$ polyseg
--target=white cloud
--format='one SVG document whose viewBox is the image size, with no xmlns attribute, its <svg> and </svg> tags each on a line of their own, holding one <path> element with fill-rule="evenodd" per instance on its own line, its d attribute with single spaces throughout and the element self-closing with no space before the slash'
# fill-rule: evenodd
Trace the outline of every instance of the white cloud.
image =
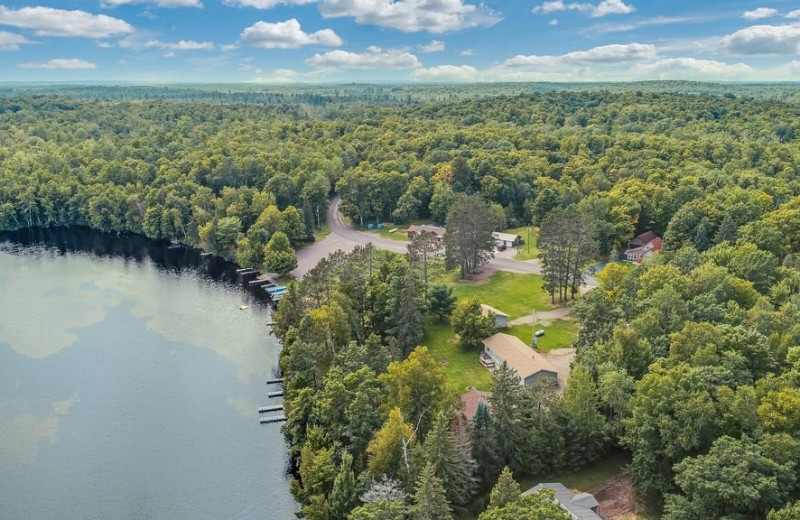
<svg viewBox="0 0 800 520">
<path fill-rule="evenodd" d="M 477 52 L 473 49 L 465 49 L 461 51 L 460 50 L 459 55 L 462 56 L 468 57 L 470 56 L 474 56 Z"/>
<path fill-rule="evenodd" d="M 64 10 L 38 6 L 13 9 L 0 5 L 0 25 L 6 25 L 34 31 L 36 35 L 43 36 L 104 38 L 112 36 L 133 33 L 133 27 L 123 20 L 104 15 L 95 15 L 81 10 Z"/>
<path fill-rule="evenodd" d="M 411 78 L 415 80 L 435 82 L 470 82 L 475 81 L 478 75 L 478 71 L 474 67 L 465 65 L 443 65 L 435 67 L 423 68 L 412 71 Z"/>
<path fill-rule="evenodd" d="M 792 19 L 796 19 L 800 18 L 800 9 L 798 9 L 790 12 L 785 15 L 785 18 Z"/>
<path fill-rule="evenodd" d="M 419 46 L 419 51 L 423 53 L 429 53 L 440 52 L 445 50 L 445 43 L 441 41 L 437 40 L 433 40 L 428 44 Z"/>
<path fill-rule="evenodd" d="M 548 22 L 548 25 L 553 26 L 557 26 L 559 22 L 558 19 L 553 19 Z"/>
<path fill-rule="evenodd" d="M 288 69 L 274 69 L 269 75 L 256 77 L 249 81 L 253 83 L 295 83 L 300 77 L 300 73 L 294 70 Z"/>
<path fill-rule="evenodd" d="M 177 42 L 166 42 L 159 40 L 149 40 L 143 41 L 134 37 L 120 40 L 119 45 L 121 48 L 134 49 L 161 49 L 171 51 L 185 51 L 208 50 L 213 50 L 215 47 L 214 43 L 209 41 L 205 42 L 199 42 L 192 40 L 181 40 Z M 167 57 L 175 56 L 174 55 L 164 55 Z"/>
<path fill-rule="evenodd" d="M 71 59 L 52 59 L 46 62 L 32 63 L 22 63 L 18 65 L 20 68 L 31 69 L 67 69 L 71 70 L 88 69 L 96 69 L 96 64 L 76 58 Z"/>
<path fill-rule="evenodd" d="M 321 0 L 320 11 L 324 17 L 354 17 L 357 23 L 391 28 L 406 32 L 414 32 L 425 31 L 436 34 L 481 26 L 491 26 L 501 20 L 500 15 L 482 3 L 477 5 L 464 3 L 464 0 Z"/>
<path fill-rule="evenodd" d="M 364 54 L 338 50 L 321 54 L 317 53 L 305 62 L 317 68 L 336 69 L 358 69 L 365 70 L 369 69 L 392 70 L 412 69 L 420 67 L 421 63 L 415 55 L 403 50 L 385 50 L 375 46 L 369 46 Z"/>
<path fill-rule="evenodd" d="M 336 47 L 343 44 L 342 40 L 332 29 L 325 29 L 312 33 L 307 33 L 303 31 L 299 22 L 294 18 L 283 22 L 269 23 L 261 21 L 243 30 L 240 39 L 241 43 L 263 48 L 272 48 L 291 49 L 313 44 Z"/>
<path fill-rule="evenodd" d="M 22 44 L 30 44 L 34 43 L 21 35 L 4 31 L 0 31 L 0 51 L 14 51 L 19 50 L 19 46 Z"/>
<path fill-rule="evenodd" d="M 259 9 L 270 9 L 279 5 L 302 5 L 316 2 L 319 0 L 223 0 L 223 4 L 236 7 L 247 7 Z"/>
<path fill-rule="evenodd" d="M 733 64 L 727 64 L 719 61 L 690 58 L 665 58 L 652 63 L 639 64 L 634 69 L 634 73 L 648 77 L 653 76 L 658 79 L 664 80 L 669 79 L 679 79 L 683 80 L 692 79 L 706 80 L 713 79 L 742 80 L 749 76 L 754 71 L 751 67 L 743 63 Z"/>
<path fill-rule="evenodd" d="M 800 25 L 758 25 L 745 28 L 723 37 L 721 43 L 724 50 L 734 54 L 751 55 L 792 54 L 800 53 Z"/>
<path fill-rule="evenodd" d="M 773 17 L 777 15 L 778 11 L 773 8 L 760 7 L 753 10 L 745 11 L 742 16 L 743 19 L 752 21 L 757 20 Z"/>
<path fill-rule="evenodd" d="M 237 49 L 239 47 L 235 44 L 224 44 L 220 46 L 221 51 L 229 52 Z"/>
<path fill-rule="evenodd" d="M 533 8 L 533 13 L 547 14 L 562 11 L 572 11 L 587 12 L 593 17 L 601 17 L 612 14 L 628 14 L 637 11 L 632 5 L 625 4 L 623 0 L 603 0 L 597 4 L 573 2 L 566 2 L 563 0 L 549 0 Z"/>
<path fill-rule="evenodd" d="M 144 4 L 142 3 L 154 4 L 159 7 L 170 8 L 179 8 L 183 7 L 202 8 L 203 6 L 201 0 L 101 0 L 101 6 L 111 8 L 131 4 Z"/>
<path fill-rule="evenodd" d="M 655 46 L 648 44 L 633 43 L 629 44 L 615 44 L 596 47 L 583 51 L 575 51 L 560 55 L 518 55 L 503 62 L 503 67 L 544 68 L 562 68 L 577 65 L 616 64 L 638 62 L 656 59 L 657 55 Z"/>
<path fill-rule="evenodd" d="M 604 0 L 593 9 L 592 14 L 593 17 L 602 17 L 611 14 L 629 14 L 635 12 L 636 10 L 633 6 L 625 4 L 622 0 Z"/>
</svg>

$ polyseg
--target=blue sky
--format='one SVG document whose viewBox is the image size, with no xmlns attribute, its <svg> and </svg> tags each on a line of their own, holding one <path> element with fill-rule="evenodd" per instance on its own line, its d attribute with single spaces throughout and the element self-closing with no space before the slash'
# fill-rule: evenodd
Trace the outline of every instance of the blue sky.
<svg viewBox="0 0 800 520">
<path fill-rule="evenodd" d="M 599 81 L 674 79 L 739 81 L 800 80 L 800 0 L 761 2 L 724 0 L 171 0 L 0 0 L 0 81 L 93 81 L 298 83 L 368 81 Z"/>
</svg>

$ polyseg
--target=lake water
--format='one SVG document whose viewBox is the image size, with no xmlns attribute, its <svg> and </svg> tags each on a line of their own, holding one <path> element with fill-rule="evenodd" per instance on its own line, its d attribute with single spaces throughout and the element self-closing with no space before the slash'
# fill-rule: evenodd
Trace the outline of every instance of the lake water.
<svg viewBox="0 0 800 520">
<path fill-rule="evenodd" d="M 85 520 L 167 520 L 292 519 L 296 506 L 289 492 L 286 446 L 277 424 L 259 425 L 257 407 L 268 404 L 266 380 L 276 369 L 280 345 L 268 330 L 269 310 L 233 282 L 233 265 L 186 249 L 172 250 L 139 237 L 117 237 L 81 230 L 21 232 L 0 237 L 0 517 L 4 520 L 76 519 Z"/>
</svg>

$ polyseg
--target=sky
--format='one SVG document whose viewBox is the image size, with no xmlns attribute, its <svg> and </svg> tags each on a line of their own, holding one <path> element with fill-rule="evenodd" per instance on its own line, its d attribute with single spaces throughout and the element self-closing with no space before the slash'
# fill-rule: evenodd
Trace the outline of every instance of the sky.
<svg viewBox="0 0 800 520">
<path fill-rule="evenodd" d="M 581 81 L 618 81 L 672 79 L 720 81 L 800 81 L 800 0 L 775 0 L 768 2 L 715 0 L 0 0 L 0 82 L 13 81 L 191 83 L 266 83 Z"/>
</svg>

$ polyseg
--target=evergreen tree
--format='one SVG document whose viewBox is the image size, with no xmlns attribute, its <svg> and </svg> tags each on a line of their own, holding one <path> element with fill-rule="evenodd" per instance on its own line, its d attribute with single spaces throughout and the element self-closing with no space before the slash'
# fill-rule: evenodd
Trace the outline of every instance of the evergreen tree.
<svg viewBox="0 0 800 520">
<path fill-rule="evenodd" d="M 705 222 L 700 222 L 697 228 L 694 241 L 696 249 L 701 252 L 705 251 L 709 248 L 711 244 L 708 236 L 708 232 L 706 227 Z"/>
<path fill-rule="evenodd" d="M 506 466 L 503 469 L 496 484 L 493 488 L 490 494 L 490 507 L 494 507 L 501 508 L 519 499 L 521 495 L 521 491 L 519 483 L 514 479 L 511 470 Z"/>
<path fill-rule="evenodd" d="M 492 407 L 492 433 L 496 443 L 498 462 L 518 471 L 524 470 L 525 465 L 524 447 L 526 435 L 519 415 L 521 411 L 519 407 L 521 389 L 519 375 L 504 363 L 493 372 L 493 392 L 490 400 Z"/>
<path fill-rule="evenodd" d="M 441 264 L 442 252 L 442 246 L 435 234 L 424 231 L 417 234 L 407 247 L 407 252 L 406 257 L 413 268 L 421 273 L 424 286 L 423 295 L 423 299 L 427 303 L 428 299 L 429 283 L 429 279 L 440 272 L 439 264 Z"/>
<path fill-rule="evenodd" d="M 413 497 L 414 504 L 411 508 L 411 517 L 415 520 L 452 520 L 452 513 L 442 483 L 435 473 L 435 469 L 433 464 L 427 463 L 423 469 L 417 481 L 416 487 L 416 491 Z"/>
<path fill-rule="evenodd" d="M 443 284 L 439 284 L 431 287 L 428 295 L 427 308 L 428 313 L 437 317 L 439 321 L 443 321 L 452 314 L 455 308 L 456 300 L 452 288 Z"/>
<path fill-rule="evenodd" d="M 495 443 L 492 421 L 488 407 L 484 402 L 480 402 L 470 425 L 470 431 L 472 442 L 472 455 L 477 464 L 478 472 L 478 480 L 482 486 L 487 486 L 493 480 L 497 470 L 496 441 Z"/>
<path fill-rule="evenodd" d="M 731 244 L 735 244 L 737 237 L 737 227 L 735 222 L 730 214 L 727 214 L 723 219 L 714 238 L 715 243 L 727 242 Z"/>
<path fill-rule="evenodd" d="M 494 256 L 495 243 L 492 234 L 494 230 L 492 211 L 488 205 L 478 196 L 458 196 L 447 214 L 447 232 L 444 238 L 446 263 L 448 270 L 459 266 L 461 279 L 465 278 Z"/>
<path fill-rule="evenodd" d="M 461 505 L 466 504 L 469 498 L 469 481 L 472 477 L 461 464 L 459 450 L 454 436 L 449 427 L 450 421 L 447 415 L 442 412 L 438 415 L 433 428 L 426 438 L 423 448 L 425 461 L 433 466 L 435 475 L 440 479 L 446 491 L 447 498 L 451 503 Z"/>
<path fill-rule="evenodd" d="M 353 456 L 346 451 L 342 453 L 339 471 L 335 478 L 329 499 L 331 513 L 333 518 L 345 518 L 347 514 L 358 502 L 356 483 L 352 467 L 353 461 Z"/>
<path fill-rule="evenodd" d="M 407 356 L 411 351 L 419 345 L 424 333 L 418 290 L 413 274 L 409 272 L 406 274 L 397 304 L 397 308 L 393 316 L 394 326 L 391 332 L 403 357 Z"/>
</svg>

